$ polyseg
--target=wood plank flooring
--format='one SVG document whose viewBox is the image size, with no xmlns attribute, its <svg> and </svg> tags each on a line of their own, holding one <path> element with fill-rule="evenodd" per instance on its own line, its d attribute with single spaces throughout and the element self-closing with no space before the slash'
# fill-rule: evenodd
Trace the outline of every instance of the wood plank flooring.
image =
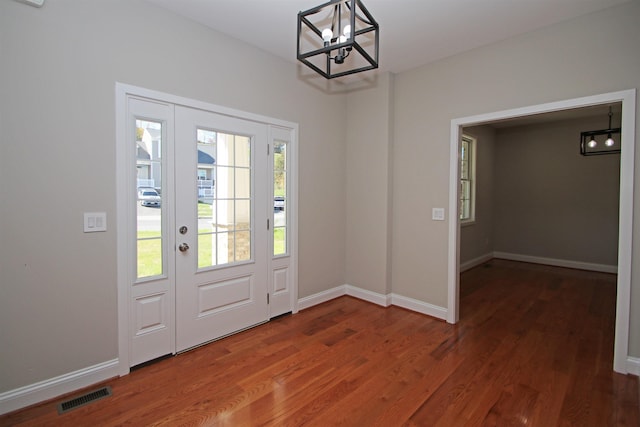
<svg viewBox="0 0 640 427">
<path fill-rule="evenodd" d="M 615 312 L 615 276 L 498 260 L 494 260 L 461 275 L 461 321 L 456 326 L 396 307 L 384 308 L 349 297 L 339 298 L 143 368 L 110 382 L 114 395 L 59 416 L 54 401 L 0 417 L 0 425 L 113 426 L 119 425 L 260 426 L 520 426 L 640 426 L 638 378 L 613 373 L 612 365 Z"/>
</svg>

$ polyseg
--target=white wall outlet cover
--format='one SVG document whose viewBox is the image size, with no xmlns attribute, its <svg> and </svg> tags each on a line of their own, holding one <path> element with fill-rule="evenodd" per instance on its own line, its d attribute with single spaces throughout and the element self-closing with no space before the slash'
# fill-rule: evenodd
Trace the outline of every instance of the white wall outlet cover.
<svg viewBox="0 0 640 427">
<path fill-rule="evenodd" d="M 44 3 L 44 0 L 15 0 L 17 1 L 26 4 L 36 7 L 42 7 Z"/>
</svg>

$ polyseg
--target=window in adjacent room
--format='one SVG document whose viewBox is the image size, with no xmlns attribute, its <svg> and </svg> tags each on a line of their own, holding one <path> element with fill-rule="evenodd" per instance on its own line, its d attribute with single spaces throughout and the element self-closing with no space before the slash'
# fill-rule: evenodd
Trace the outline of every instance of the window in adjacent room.
<svg viewBox="0 0 640 427">
<path fill-rule="evenodd" d="M 475 219 L 475 169 L 476 139 L 463 134 L 461 143 L 460 160 L 460 217 L 461 223 L 472 223 Z"/>
</svg>

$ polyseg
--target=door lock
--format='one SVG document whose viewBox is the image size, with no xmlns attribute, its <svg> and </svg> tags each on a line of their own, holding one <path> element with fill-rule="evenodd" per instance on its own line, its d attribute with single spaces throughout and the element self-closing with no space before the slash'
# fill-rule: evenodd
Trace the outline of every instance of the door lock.
<svg viewBox="0 0 640 427">
<path fill-rule="evenodd" d="M 183 225 L 179 228 L 179 232 L 180 234 L 185 235 L 187 233 L 188 229 L 187 227 Z"/>
</svg>

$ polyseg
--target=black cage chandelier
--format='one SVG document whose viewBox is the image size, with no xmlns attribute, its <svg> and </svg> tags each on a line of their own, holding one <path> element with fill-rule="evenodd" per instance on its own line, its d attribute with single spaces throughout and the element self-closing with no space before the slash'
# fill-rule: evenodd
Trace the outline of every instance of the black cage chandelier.
<svg viewBox="0 0 640 427">
<path fill-rule="evenodd" d="M 581 154 L 586 156 L 593 155 L 621 153 L 621 142 L 620 140 L 621 128 L 612 128 L 612 109 L 610 106 L 608 117 L 609 120 L 607 129 L 581 132 L 580 149 Z M 614 138 L 614 136 L 617 136 L 618 141 Z"/>
<path fill-rule="evenodd" d="M 298 14 L 297 47 L 297 59 L 326 78 L 330 79 L 378 68 L 379 38 L 379 25 L 364 6 L 360 0 L 333 0 L 326 3 Z"/>
</svg>

